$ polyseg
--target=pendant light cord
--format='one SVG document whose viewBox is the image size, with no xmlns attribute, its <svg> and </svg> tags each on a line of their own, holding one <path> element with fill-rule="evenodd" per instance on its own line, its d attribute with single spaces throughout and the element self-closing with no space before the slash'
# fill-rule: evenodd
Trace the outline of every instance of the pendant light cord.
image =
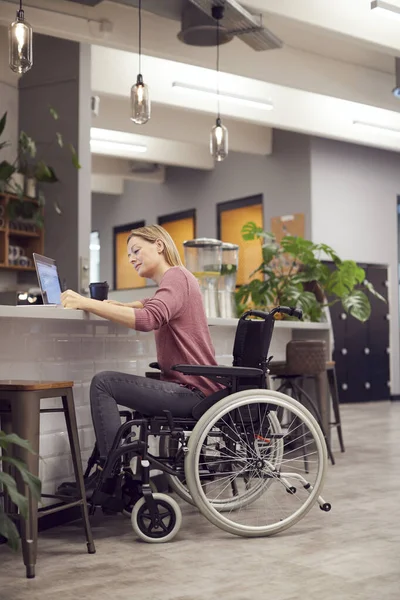
<svg viewBox="0 0 400 600">
<path fill-rule="evenodd" d="M 142 40 L 141 36 L 142 32 L 141 15 L 141 0 L 139 0 L 139 12 L 138 16 L 139 28 L 139 74 L 141 74 L 141 50 Z"/>
<path fill-rule="evenodd" d="M 217 115 L 219 120 L 220 118 L 220 98 L 219 93 L 220 89 L 219 80 L 220 76 L 219 71 L 219 67 L 220 39 L 220 21 L 218 18 L 217 23 L 217 63 L 216 67 L 217 73 Z"/>
</svg>

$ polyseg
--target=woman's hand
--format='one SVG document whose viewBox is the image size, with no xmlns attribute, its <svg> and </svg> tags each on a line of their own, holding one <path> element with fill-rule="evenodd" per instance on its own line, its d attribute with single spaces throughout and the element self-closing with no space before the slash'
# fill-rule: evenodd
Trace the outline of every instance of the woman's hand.
<svg viewBox="0 0 400 600">
<path fill-rule="evenodd" d="M 72 290 L 67 290 L 61 294 L 61 301 L 64 308 L 71 309 L 80 309 L 85 310 L 85 302 L 87 299 L 83 296 Z"/>
</svg>

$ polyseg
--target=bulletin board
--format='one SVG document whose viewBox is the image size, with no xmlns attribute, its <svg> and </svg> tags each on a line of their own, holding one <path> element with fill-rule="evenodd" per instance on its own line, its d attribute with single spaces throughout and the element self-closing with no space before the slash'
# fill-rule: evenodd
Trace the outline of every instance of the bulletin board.
<svg viewBox="0 0 400 600">
<path fill-rule="evenodd" d="M 271 218 L 271 233 L 273 233 L 276 238 L 277 242 L 280 242 L 283 237 L 287 235 L 304 237 L 305 233 L 305 215 L 302 213 L 295 213 Z"/>
<path fill-rule="evenodd" d="M 271 218 L 271 232 L 275 237 L 278 244 L 282 239 L 282 238 L 288 235 L 295 236 L 304 237 L 305 233 L 305 217 L 303 213 L 295 213 Z M 283 261 L 283 272 L 286 273 L 292 268 L 292 260 L 287 256 L 287 262 L 285 261 L 286 255 L 282 255 Z M 272 261 L 270 266 L 274 267 L 274 261 Z"/>
</svg>

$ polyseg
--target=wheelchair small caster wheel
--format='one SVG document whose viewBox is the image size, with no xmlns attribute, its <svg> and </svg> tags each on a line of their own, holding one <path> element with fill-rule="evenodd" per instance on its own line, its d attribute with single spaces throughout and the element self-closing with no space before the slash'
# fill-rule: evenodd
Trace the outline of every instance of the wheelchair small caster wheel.
<svg viewBox="0 0 400 600">
<path fill-rule="evenodd" d="M 162 493 L 154 493 L 153 498 L 158 511 L 160 520 L 159 524 L 154 524 L 144 497 L 139 500 L 133 507 L 131 518 L 132 526 L 136 534 L 144 541 L 150 543 L 162 543 L 171 541 L 179 531 L 182 521 L 182 515 L 181 510 L 176 501 L 167 495 Z"/>
<path fill-rule="evenodd" d="M 295 486 L 291 486 L 287 488 L 286 489 L 287 493 L 291 494 L 292 495 L 296 493 L 297 492 L 297 488 Z"/>
<path fill-rule="evenodd" d="M 324 503 L 324 504 L 320 506 L 320 509 L 324 511 L 325 512 L 329 512 L 331 509 L 332 508 L 330 503 Z"/>
<path fill-rule="evenodd" d="M 130 519 L 132 514 L 132 510 L 134 505 L 136 502 L 134 499 L 133 502 L 129 501 L 124 507 L 122 511 L 122 514 L 126 517 Z M 153 494 L 157 493 L 157 487 L 153 480 L 150 479 L 149 483 L 150 487 L 151 490 Z M 129 493 L 129 488 L 127 488 L 127 493 Z"/>
</svg>

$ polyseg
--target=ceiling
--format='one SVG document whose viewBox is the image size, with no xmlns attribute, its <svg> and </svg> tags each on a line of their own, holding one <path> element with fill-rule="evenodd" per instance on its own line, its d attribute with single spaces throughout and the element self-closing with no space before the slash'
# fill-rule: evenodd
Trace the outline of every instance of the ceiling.
<svg viewBox="0 0 400 600">
<path fill-rule="evenodd" d="M 271 102 L 274 109 L 244 106 L 224 99 L 221 105 L 223 118 L 230 131 L 230 146 L 233 150 L 266 154 L 272 151 L 271 128 L 279 128 L 400 151 L 400 102 L 390 93 L 395 85 L 395 57 L 400 55 L 400 21 L 394 13 L 378 14 L 370 8 L 371 0 L 301 0 L 244 0 L 243 5 L 253 14 L 262 15 L 264 25 L 285 42 L 282 49 L 256 52 L 237 39 L 221 47 L 221 89 L 223 93 Z M 178 39 L 182 0 L 143 0 L 143 75 L 150 88 L 153 105 L 151 121 L 144 126 L 135 126 L 129 119 L 129 92 L 137 73 L 137 0 L 102 1 L 93 7 L 67 0 L 27 0 L 24 12 L 36 31 L 92 44 L 92 93 L 100 97 L 99 117 L 93 119 L 93 126 L 99 129 L 123 132 L 148 145 L 149 150 L 137 159 L 164 164 L 178 164 L 209 169 L 214 168 L 208 153 L 208 133 L 215 117 L 216 99 L 197 92 L 179 94 L 171 84 L 176 81 L 215 90 L 215 48 L 199 48 L 182 44 Z M 7 24 L 15 14 L 15 2 L 0 0 L 0 24 Z M 400 8 L 400 0 L 387 1 Z M 162 146 L 166 154 L 159 153 Z"/>
</svg>

